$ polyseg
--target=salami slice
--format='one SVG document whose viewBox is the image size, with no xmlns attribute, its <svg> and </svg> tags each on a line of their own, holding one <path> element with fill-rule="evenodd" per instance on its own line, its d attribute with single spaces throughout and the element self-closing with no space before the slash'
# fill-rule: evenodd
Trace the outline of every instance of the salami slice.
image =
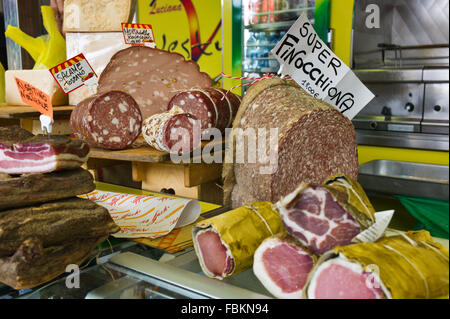
<svg viewBox="0 0 450 319">
<path fill-rule="evenodd" d="M 320 184 L 331 175 L 342 173 L 356 180 L 358 175 L 358 161 L 356 133 L 351 121 L 328 104 L 309 95 L 293 81 L 272 78 L 260 81 L 250 87 L 243 100 L 233 126 L 234 139 L 229 139 L 228 148 L 238 154 L 250 155 L 258 151 L 258 156 L 268 157 L 269 161 L 237 161 L 233 164 L 224 164 L 224 180 L 225 204 L 230 204 L 233 196 L 233 207 L 239 207 L 247 201 L 277 201 L 297 188 L 301 181 Z M 245 133 L 256 132 L 255 143 L 238 143 L 246 138 Z M 240 149 L 234 149 L 233 142 L 236 146 L 245 145 Z M 233 193 L 235 186 L 239 190 Z"/>
<path fill-rule="evenodd" d="M 231 92 L 227 94 L 225 90 L 217 88 L 207 88 L 205 89 L 193 89 L 181 92 L 174 96 L 169 103 L 168 108 L 169 110 L 176 106 L 180 107 L 182 109 L 187 113 L 191 114 L 201 121 L 201 130 L 204 132 L 211 128 L 216 128 L 223 132 L 227 128 L 231 127 L 238 110 L 240 103 L 240 98 Z"/>
<path fill-rule="evenodd" d="M 171 153 L 180 154 L 187 154 L 200 146 L 200 126 L 196 118 L 189 114 L 184 112 L 181 108 L 175 107 L 169 111 L 153 115 L 145 120 L 143 126 L 143 131 L 142 131 L 144 138 L 148 144 L 158 150 Z"/>
<path fill-rule="evenodd" d="M 73 131 L 76 137 L 88 143 L 90 146 L 113 150 L 117 150 L 124 149 L 132 145 L 141 132 L 142 124 L 142 116 L 139 108 L 134 98 L 125 92 L 117 91 L 111 91 L 92 96 L 78 104 L 72 113 L 70 122 Z"/>
<path fill-rule="evenodd" d="M 276 297 L 282 299 L 301 299 L 303 288 L 307 282 L 307 278 L 315 263 L 315 257 L 307 250 L 293 237 L 284 233 L 267 238 L 257 249 L 254 256 L 253 271 L 255 275 L 270 293 Z"/>
<path fill-rule="evenodd" d="M 197 63 L 193 61 L 186 61 L 182 55 L 148 47 L 134 46 L 118 52 L 113 56 L 100 77 L 98 89 L 100 93 L 112 90 L 122 90 L 133 96 L 139 105 L 144 119 L 157 113 L 163 112 L 167 110 L 168 103 L 177 91 L 188 89 L 195 87 L 202 88 L 207 88 L 212 86 L 212 80 L 207 74 L 201 72 Z"/>
</svg>

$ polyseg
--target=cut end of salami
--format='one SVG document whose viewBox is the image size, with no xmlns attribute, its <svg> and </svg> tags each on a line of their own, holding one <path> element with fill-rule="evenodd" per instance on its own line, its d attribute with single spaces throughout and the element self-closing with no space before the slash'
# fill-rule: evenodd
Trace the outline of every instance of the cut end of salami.
<svg viewBox="0 0 450 319">
<path fill-rule="evenodd" d="M 54 135 L 49 137 L 40 135 L 23 140 L 12 145 L 3 144 L 0 135 L 0 173 L 15 175 L 38 173 L 47 173 L 55 171 L 76 169 L 80 167 L 87 161 L 89 154 L 89 146 L 81 141 L 77 140 L 72 140 L 65 136 L 58 136 Z"/>
<path fill-rule="evenodd" d="M 142 116 L 139 108 L 133 97 L 126 93 L 119 91 L 112 91 L 95 95 L 81 102 L 72 113 L 71 118 L 71 124 L 73 131 L 78 138 L 86 142 L 93 147 L 115 150 L 120 150 L 131 146 L 140 134 L 142 126 Z"/>
<path fill-rule="evenodd" d="M 311 254 L 306 250 L 292 237 L 286 234 L 273 236 L 267 239 L 262 243 L 256 251 L 254 257 L 253 270 L 255 275 L 270 293 L 276 297 L 282 299 L 301 299 L 303 289 L 307 281 L 307 278 L 314 265 L 314 260 Z"/>
<path fill-rule="evenodd" d="M 351 244 L 353 238 L 359 234 L 361 230 L 360 226 L 350 213 L 346 211 L 326 188 L 318 186 L 308 186 L 303 182 L 297 190 L 280 200 L 276 205 L 287 231 L 310 249 L 314 253 L 319 255 L 339 245 L 343 246 Z"/>
<path fill-rule="evenodd" d="M 199 252 L 199 260 L 203 265 L 203 269 L 207 271 L 207 275 L 219 279 L 223 279 L 233 272 L 234 265 L 233 258 L 227 247 L 222 241 L 218 233 L 211 228 L 210 229 L 199 231 L 194 238 L 196 244 Z"/>
<path fill-rule="evenodd" d="M 206 88 L 204 89 L 193 89 L 181 92 L 175 95 L 169 103 L 168 108 L 169 110 L 176 106 L 182 109 L 187 113 L 191 114 L 201 122 L 201 128 L 202 132 L 207 132 L 207 129 L 216 128 L 222 132 L 227 128 L 231 127 L 240 105 L 240 101 L 239 97 L 230 92 L 228 95 L 225 90 L 218 88 Z"/>
<path fill-rule="evenodd" d="M 121 90 L 131 95 L 138 103 L 144 119 L 157 113 L 166 111 L 170 101 L 177 91 L 189 89 L 194 87 L 203 88 L 207 88 L 212 86 L 212 79 L 205 73 L 201 72 L 197 63 L 193 61 L 186 61 L 184 57 L 180 54 L 152 48 L 139 46 L 133 46 L 116 53 L 112 58 L 100 76 L 98 89 L 100 93 L 112 90 Z"/>
<path fill-rule="evenodd" d="M 364 271 L 360 264 L 348 261 L 345 257 L 338 257 L 324 262 L 314 271 L 307 289 L 307 295 L 309 299 L 381 299 L 386 298 L 379 282 L 379 278 L 374 278 L 375 274 Z"/>
</svg>

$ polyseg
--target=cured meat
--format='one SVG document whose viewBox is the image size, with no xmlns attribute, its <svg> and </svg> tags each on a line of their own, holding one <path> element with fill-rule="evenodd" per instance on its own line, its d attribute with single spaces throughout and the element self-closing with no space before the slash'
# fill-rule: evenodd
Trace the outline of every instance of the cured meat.
<svg viewBox="0 0 450 319">
<path fill-rule="evenodd" d="M 320 186 L 303 183 L 293 192 L 280 200 L 276 205 L 284 224 L 288 232 L 314 253 L 320 255 L 338 245 L 342 246 L 351 244 L 353 239 L 363 230 L 373 224 L 375 211 L 361 188 L 357 188 L 356 182 L 349 183 L 349 178 L 340 176 L 328 178 L 329 183 Z M 358 195 L 354 197 L 349 195 L 354 193 Z"/>
<path fill-rule="evenodd" d="M 201 140 L 201 134 L 200 125 L 196 118 L 189 114 L 184 112 L 181 108 L 175 107 L 169 111 L 153 115 L 144 121 L 142 133 L 144 138 L 148 144 L 158 150 L 181 155 L 182 154 L 188 154 L 200 146 Z"/>
<path fill-rule="evenodd" d="M 86 170 L 79 168 L 73 170 L 61 171 L 43 174 L 27 174 L 16 177 L 8 175 L 0 176 L 0 211 L 9 208 L 16 208 L 71 197 L 88 193 L 96 189 L 92 175 Z"/>
<path fill-rule="evenodd" d="M 253 271 L 255 275 L 268 291 L 277 298 L 288 299 L 298 299 L 302 298 L 302 291 L 308 276 L 315 263 L 315 257 L 294 238 L 285 233 L 273 236 L 263 241 L 256 251 L 254 255 Z"/>
<path fill-rule="evenodd" d="M 23 242 L 31 237 L 37 240 L 43 248 L 79 239 L 88 238 L 113 234 L 120 230 L 111 217 L 108 210 L 91 201 L 75 197 L 28 207 L 0 211 L 0 257 L 13 255 Z"/>
<path fill-rule="evenodd" d="M 227 94 L 225 90 L 217 88 L 206 88 L 204 89 L 193 89 L 181 92 L 174 96 L 170 102 L 168 108 L 169 110 L 176 106 L 180 107 L 182 109 L 187 113 L 191 114 L 199 120 L 201 121 L 201 126 L 202 132 L 210 128 L 216 128 L 223 132 L 227 128 L 231 127 L 240 105 L 240 98 L 231 92 Z"/>
<path fill-rule="evenodd" d="M 170 101 L 177 91 L 195 88 L 208 88 L 212 86 L 212 80 L 207 74 L 201 72 L 197 63 L 193 61 L 186 61 L 182 55 L 176 53 L 172 53 L 162 50 L 139 46 L 134 46 L 118 52 L 113 56 L 100 77 L 98 91 L 100 93 L 107 92 L 111 90 L 121 90 L 131 95 L 137 102 L 141 110 L 144 119 L 157 113 L 166 111 Z"/>
<path fill-rule="evenodd" d="M 199 249 L 200 256 L 206 268 L 212 276 L 217 277 L 226 277 L 230 273 L 234 266 L 233 260 L 229 250 L 222 241 L 219 235 L 216 231 L 212 230 L 203 230 L 198 233 L 196 238 Z"/>
<path fill-rule="evenodd" d="M 40 135 L 19 141 L 15 139 L 13 144 L 11 144 L 11 139 L 7 137 L 5 143 L 0 135 L 0 173 L 15 175 L 34 173 L 45 173 L 62 170 L 74 169 L 78 168 L 87 161 L 89 154 L 89 149 L 88 145 L 78 140 L 72 140 L 65 136 L 61 136 L 53 135 L 49 137 Z M 22 137 L 26 137 L 25 133 Z"/>
<path fill-rule="evenodd" d="M 329 260 L 321 264 L 316 271 L 314 278 L 308 289 L 308 295 L 310 299 L 379 299 L 384 298 L 384 294 L 382 290 L 374 285 L 367 284 L 371 281 L 371 273 L 364 271 L 360 264 L 349 261 L 342 257 Z"/>
<path fill-rule="evenodd" d="M 259 200 L 275 202 L 296 189 L 301 182 L 320 184 L 328 177 L 335 174 L 344 174 L 356 180 L 358 175 L 358 160 L 356 134 L 352 122 L 328 104 L 311 96 L 292 81 L 273 78 L 260 81 L 251 86 L 244 97 L 233 125 L 232 137 L 228 141 L 228 148 L 236 154 L 257 155 L 257 160 L 236 161 L 232 164 L 224 164 L 223 176 L 224 180 L 225 204 L 230 204 L 234 207 L 238 207 L 244 203 Z M 242 143 L 248 140 L 245 134 L 253 132 L 255 136 L 255 143 Z M 270 129 L 276 129 L 279 131 L 270 133 Z M 268 161 L 258 160 L 265 157 Z"/>
<path fill-rule="evenodd" d="M 78 104 L 72 113 L 70 121 L 72 129 L 76 137 L 84 141 L 93 147 L 115 150 L 120 150 L 131 146 L 140 134 L 142 126 L 142 116 L 139 108 L 133 97 L 126 93 L 119 91 L 112 91 L 104 93 L 97 94 L 84 100 Z"/>
<path fill-rule="evenodd" d="M 23 141 L 32 138 L 34 135 L 28 131 L 18 126 L 11 126 L 9 127 L 0 127 L 0 143 L 4 145 L 12 146 L 12 145 Z"/>
<path fill-rule="evenodd" d="M 47 247 L 43 247 L 39 242 L 34 239 L 27 239 L 12 256 L 0 258 L 0 281 L 17 290 L 33 288 L 52 280 L 66 272 L 66 267 L 71 264 L 79 265 L 90 256 L 97 246 L 107 239 L 107 236 L 99 236 L 98 237 L 78 240 L 68 240 L 64 243 Z"/>
<path fill-rule="evenodd" d="M 208 277 L 222 280 L 252 267 L 253 261 L 253 256 L 256 250 L 265 239 L 275 234 L 285 231 L 278 213 L 272 208 L 272 204 L 268 202 L 257 202 L 239 208 L 203 221 L 195 225 L 192 232 L 194 247 L 203 271 Z"/>
<path fill-rule="evenodd" d="M 449 288 L 449 252 L 444 246 L 434 241 L 429 232 L 425 231 L 412 231 L 393 236 L 387 236 L 374 243 L 362 243 L 336 248 L 321 257 L 312 271 L 304 290 L 304 297 L 312 299 L 337 299 L 343 298 L 347 299 L 364 298 L 370 299 L 381 298 L 408 299 L 448 298 Z"/>
</svg>

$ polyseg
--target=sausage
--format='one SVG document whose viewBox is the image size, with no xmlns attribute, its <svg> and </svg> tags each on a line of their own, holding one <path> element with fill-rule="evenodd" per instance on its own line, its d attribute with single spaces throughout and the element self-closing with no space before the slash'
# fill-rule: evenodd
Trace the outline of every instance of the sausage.
<svg viewBox="0 0 450 319">
<path fill-rule="evenodd" d="M 134 46 L 118 52 L 113 56 L 99 78 L 98 92 L 102 93 L 112 90 L 121 90 L 131 95 L 138 103 L 144 119 L 155 114 L 167 111 L 168 103 L 177 91 L 189 89 L 194 87 L 201 88 L 207 88 L 212 86 L 212 79 L 205 73 L 201 72 L 197 63 L 193 61 L 186 61 L 184 57 L 177 53 L 170 53 L 166 51 L 147 47 Z"/>
<path fill-rule="evenodd" d="M 201 121 L 201 130 L 204 132 L 211 128 L 217 128 L 223 133 L 225 129 L 231 127 L 238 110 L 240 103 L 240 98 L 236 95 L 230 92 L 227 94 L 225 90 L 217 88 L 208 88 L 204 89 L 193 89 L 181 92 L 174 96 L 169 103 L 168 108 L 169 110 L 176 106 L 180 107 L 182 109 L 187 113 L 191 114 Z"/>
<path fill-rule="evenodd" d="M 153 115 L 145 120 L 143 126 L 143 137 L 149 145 L 160 151 L 178 154 L 188 154 L 200 146 L 200 126 L 196 118 L 177 107 L 174 107 L 169 111 Z"/>
<path fill-rule="evenodd" d="M 78 104 L 72 113 L 70 121 L 73 132 L 77 138 L 84 141 L 93 147 L 115 150 L 120 150 L 131 146 L 140 134 L 142 126 L 142 116 L 138 105 L 132 96 L 124 92 L 118 91 L 104 92 L 106 93 L 97 94 L 84 100 Z"/>
<path fill-rule="evenodd" d="M 236 143 L 244 138 L 243 132 L 252 129 L 257 133 L 255 145 L 260 150 L 266 150 L 264 155 L 271 159 L 269 164 L 261 161 L 229 164 L 224 164 L 223 176 L 224 180 L 225 204 L 230 204 L 233 198 L 233 207 L 239 207 L 247 202 L 258 201 L 268 201 L 275 202 L 295 190 L 301 182 L 320 184 L 329 176 L 342 173 L 357 181 L 358 173 L 358 159 L 356 135 L 352 122 L 328 104 L 311 96 L 292 81 L 274 78 L 260 81 L 250 87 L 243 100 L 233 126 L 236 138 Z M 245 149 L 235 150 L 236 154 L 253 154 L 249 145 Z M 260 137 L 259 132 L 265 129 L 267 133 L 265 140 Z M 233 150 L 232 138 L 228 142 L 229 149 Z M 277 145 L 271 142 L 272 137 L 278 141 Z"/>
</svg>

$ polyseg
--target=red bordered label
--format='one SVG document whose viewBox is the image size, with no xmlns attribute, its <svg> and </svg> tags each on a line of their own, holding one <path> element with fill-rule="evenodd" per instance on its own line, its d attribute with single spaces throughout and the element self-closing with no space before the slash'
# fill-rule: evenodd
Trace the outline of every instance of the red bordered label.
<svg viewBox="0 0 450 319">
<path fill-rule="evenodd" d="M 50 69 L 49 70 L 54 78 L 61 88 L 66 95 L 84 85 L 89 86 L 98 85 L 98 78 L 95 72 L 83 54 L 80 54 Z"/>
<path fill-rule="evenodd" d="M 152 27 L 150 24 L 142 24 L 126 23 L 122 23 L 122 27 L 124 38 L 125 44 L 132 45 L 148 46 L 153 48 L 156 47 L 154 35 Z"/>
</svg>

